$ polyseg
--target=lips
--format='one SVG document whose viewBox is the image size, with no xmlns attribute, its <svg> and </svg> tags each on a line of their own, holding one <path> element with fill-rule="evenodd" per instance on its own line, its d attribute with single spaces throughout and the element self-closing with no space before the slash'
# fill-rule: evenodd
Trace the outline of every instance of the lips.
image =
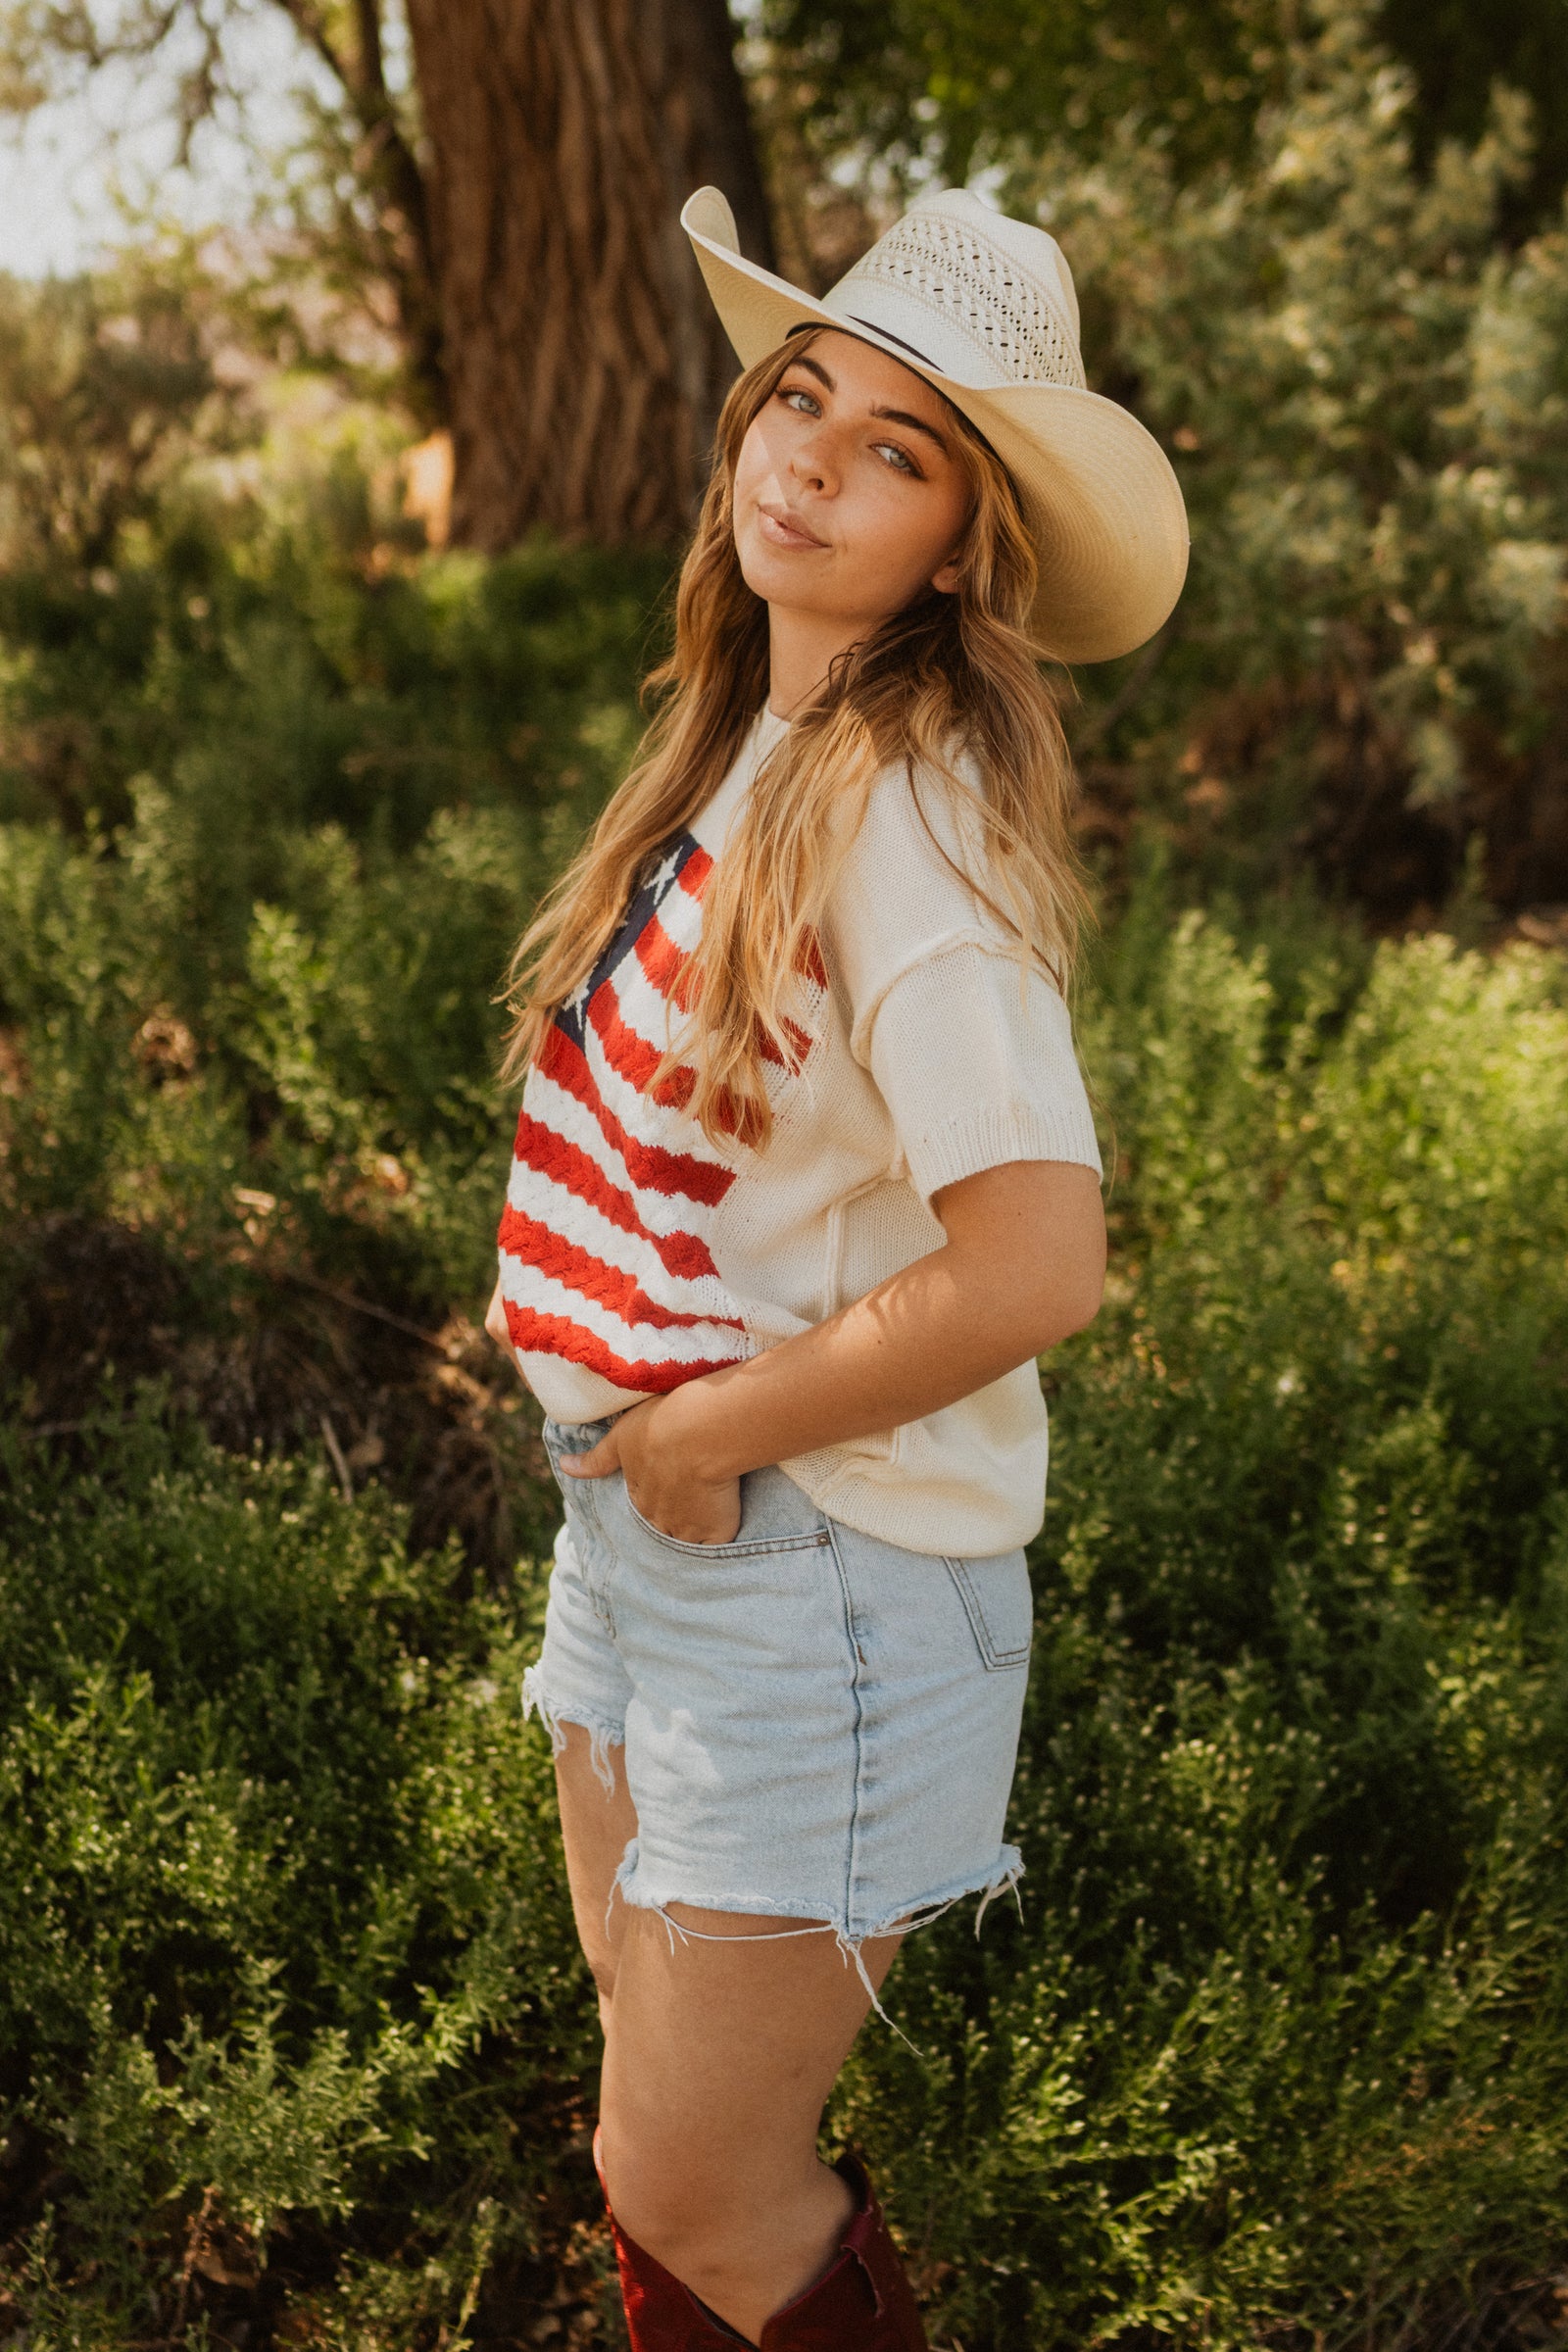
<svg viewBox="0 0 1568 2352">
<path fill-rule="evenodd" d="M 758 512 L 765 536 L 771 543 L 782 547 L 822 548 L 827 543 L 808 529 L 787 507 L 773 503 L 759 503 Z"/>
</svg>

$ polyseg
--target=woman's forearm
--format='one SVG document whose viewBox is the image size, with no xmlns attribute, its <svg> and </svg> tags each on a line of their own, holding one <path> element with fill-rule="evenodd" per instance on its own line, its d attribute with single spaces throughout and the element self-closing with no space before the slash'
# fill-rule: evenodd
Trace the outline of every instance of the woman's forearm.
<svg viewBox="0 0 1568 2352">
<path fill-rule="evenodd" d="M 1065 1163 L 1013 1163 L 958 1184 L 937 1201 L 949 1241 L 825 1321 L 746 1362 L 684 1385 L 657 1406 L 660 1446 L 674 1447 L 698 1479 L 714 1483 L 831 1445 L 886 1431 L 943 1408 L 992 1382 L 1083 1326 L 1097 1308 L 1103 1272 L 1103 1224 L 1098 1181 L 1090 1170 Z"/>
<path fill-rule="evenodd" d="M 659 1407 L 662 1441 L 678 1447 L 698 1476 L 712 1483 L 835 1444 L 884 1432 L 942 1408 L 995 1380 L 1037 1351 L 1024 1340 L 977 1331 L 950 1247 L 922 1259 L 822 1323 L 748 1361 L 684 1385 Z"/>
</svg>

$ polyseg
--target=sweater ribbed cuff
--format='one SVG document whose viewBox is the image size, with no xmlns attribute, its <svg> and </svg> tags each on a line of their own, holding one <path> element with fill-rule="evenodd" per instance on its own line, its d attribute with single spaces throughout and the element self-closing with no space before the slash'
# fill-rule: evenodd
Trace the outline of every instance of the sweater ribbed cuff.
<svg viewBox="0 0 1568 2352">
<path fill-rule="evenodd" d="M 989 1168 L 1022 1160 L 1058 1161 L 1089 1166 L 1100 1176 L 1103 1169 L 1088 1106 L 1042 1107 L 1031 1103 L 992 1108 L 938 1128 L 906 1144 L 906 1154 L 911 1182 L 928 1203 L 934 1192 Z"/>
</svg>

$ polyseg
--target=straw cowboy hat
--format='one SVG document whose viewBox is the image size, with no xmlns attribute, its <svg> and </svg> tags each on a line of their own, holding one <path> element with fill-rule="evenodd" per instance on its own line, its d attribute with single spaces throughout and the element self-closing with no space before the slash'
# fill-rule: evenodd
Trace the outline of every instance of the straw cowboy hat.
<svg viewBox="0 0 1568 2352">
<path fill-rule="evenodd" d="M 1060 248 L 1049 233 L 994 212 L 966 190 L 950 190 L 917 200 L 821 300 L 805 294 L 740 256 L 732 210 L 718 189 L 704 186 L 689 199 L 681 215 L 718 315 L 744 367 L 752 367 L 806 325 L 847 330 L 919 372 L 970 419 L 1005 465 L 1019 494 L 1041 560 L 1033 631 L 1042 650 L 1067 662 L 1105 661 L 1136 649 L 1160 627 L 1177 602 L 1187 566 L 1188 539 L 1183 498 L 1168 460 L 1130 412 L 1085 388 L 1073 280 Z"/>
</svg>

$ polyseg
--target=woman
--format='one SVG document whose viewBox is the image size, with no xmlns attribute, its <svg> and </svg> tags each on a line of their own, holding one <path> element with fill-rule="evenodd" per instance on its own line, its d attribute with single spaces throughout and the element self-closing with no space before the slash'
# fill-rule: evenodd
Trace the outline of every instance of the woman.
<svg viewBox="0 0 1568 2352">
<path fill-rule="evenodd" d="M 1083 389 L 1072 282 L 1054 241 L 954 191 L 918 203 L 820 303 L 741 260 L 724 199 L 703 189 L 682 217 L 744 368 L 719 422 L 718 461 L 680 586 L 676 648 L 641 760 L 518 950 L 512 1067 L 527 1075 L 489 1326 L 539 1397 L 565 1501 L 541 1655 L 524 1691 L 553 1734 L 571 1898 L 605 2021 L 600 2160 L 634 2346 L 889 2351 L 925 2342 L 911 2293 L 862 2168 L 816 2155 L 824 2100 L 906 1934 L 954 1900 L 1012 1885 L 1022 1864 L 1003 1836 L 1031 1640 L 1025 1545 L 1043 1517 L 1048 1431 L 1035 1359 L 1097 1312 L 1104 1262 L 1099 1154 L 1063 1003 L 1082 899 L 1069 840 L 1069 759 L 1040 656 L 1086 661 L 1129 652 L 1166 618 L 1186 568 L 1182 503 L 1167 462 L 1130 415 Z"/>
</svg>

